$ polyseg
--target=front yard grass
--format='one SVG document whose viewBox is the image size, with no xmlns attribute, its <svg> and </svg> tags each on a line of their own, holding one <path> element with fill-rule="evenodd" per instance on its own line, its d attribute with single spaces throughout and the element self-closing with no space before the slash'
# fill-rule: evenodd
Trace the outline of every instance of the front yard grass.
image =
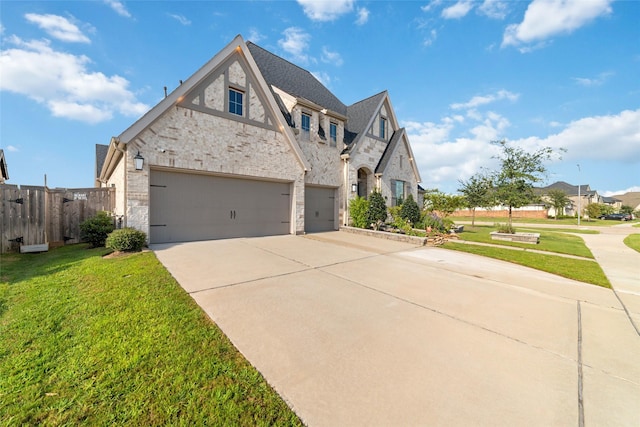
<svg viewBox="0 0 640 427">
<path fill-rule="evenodd" d="M 492 240 L 490 233 L 498 228 L 491 226 L 477 226 L 473 227 L 465 227 L 464 231 L 457 236 L 462 240 L 484 243 L 540 250 L 577 256 L 594 259 L 593 255 L 580 237 L 574 236 L 551 229 L 526 229 L 527 232 L 533 232 L 540 233 L 540 243 L 535 245 L 533 244 Z M 519 228 L 515 231 L 525 231 Z"/>
<path fill-rule="evenodd" d="M 570 226 L 578 226 L 577 218 L 564 218 L 556 220 L 552 218 L 513 218 L 513 223 L 517 226 L 518 223 L 534 224 L 561 225 Z M 612 226 L 619 225 L 625 222 L 618 221 L 594 219 L 593 220 L 581 218 L 580 226 Z M 507 223 L 509 218 L 502 217 L 475 217 L 475 223 Z M 470 223 L 473 218 L 469 217 L 449 216 L 448 218 L 456 222 L 464 221 Z M 640 222 L 640 219 L 635 219 L 631 222 L 637 223 Z M 633 225 L 636 226 L 640 226 L 640 223 Z"/>
<path fill-rule="evenodd" d="M 638 252 L 640 252 L 640 234 L 630 234 L 630 235 L 626 237 L 623 241 L 626 245 L 632 249 L 633 249 Z"/>
<path fill-rule="evenodd" d="M 105 249 L 86 249 L 86 245 L 72 245 L 40 254 L 9 255 L 0 257 L 0 425 L 302 425 L 296 415 L 200 309 L 150 252 L 104 260 Z"/>
<path fill-rule="evenodd" d="M 495 247 L 461 244 L 453 243 L 449 242 L 444 245 L 444 248 L 470 253 L 506 261 L 547 272 L 571 279 L 607 288 L 611 288 L 611 284 L 597 262 L 593 261 L 568 258 L 555 255 L 550 255 Z"/>
</svg>

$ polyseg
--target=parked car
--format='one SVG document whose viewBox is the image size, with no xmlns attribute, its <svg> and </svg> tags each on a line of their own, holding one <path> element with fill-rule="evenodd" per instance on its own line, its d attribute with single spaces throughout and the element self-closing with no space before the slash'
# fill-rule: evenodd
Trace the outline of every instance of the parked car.
<svg viewBox="0 0 640 427">
<path fill-rule="evenodd" d="M 606 220 L 628 221 L 633 219 L 631 214 L 617 213 L 613 213 L 615 214 L 609 214 L 601 216 L 599 219 Z"/>
</svg>

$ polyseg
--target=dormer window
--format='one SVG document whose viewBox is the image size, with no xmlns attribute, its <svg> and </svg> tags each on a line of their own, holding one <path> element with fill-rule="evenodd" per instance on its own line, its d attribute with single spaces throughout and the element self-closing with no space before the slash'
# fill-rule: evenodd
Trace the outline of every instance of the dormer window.
<svg viewBox="0 0 640 427">
<path fill-rule="evenodd" d="M 379 134 L 380 138 L 385 139 L 386 139 L 386 135 L 387 133 L 386 131 L 387 125 L 386 121 L 387 122 L 386 118 L 382 117 L 380 117 L 379 122 Z"/>
<path fill-rule="evenodd" d="M 330 123 L 330 146 L 332 147 L 336 147 L 337 145 L 337 125 L 334 123 Z"/>
<path fill-rule="evenodd" d="M 302 113 L 301 118 L 301 129 L 304 136 L 308 139 L 309 137 L 311 126 L 311 118 L 310 114 Z"/>
<path fill-rule="evenodd" d="M 244 93 L 238 90 L 229 88 L 229 112 L 236 115 L 243 116 L 243 97 Z"/>
</svg>

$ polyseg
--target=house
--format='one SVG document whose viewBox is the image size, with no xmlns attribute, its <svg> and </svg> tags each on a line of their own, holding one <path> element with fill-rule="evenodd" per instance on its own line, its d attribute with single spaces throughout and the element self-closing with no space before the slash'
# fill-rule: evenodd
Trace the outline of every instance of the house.
<svg viewBox="0 0 640 427">
<path fill-rule="evenodd" d="M 613 197 L 601 196 L 601 203 L 607 205 L 612 206 L 615 211 L 617 212 L 622 206 L 622 200 L 618 199 L 619 198 Z"/>
<path fill-rule="evenodd" d="M 0 184 L 2 184 L 9 179 L 8 169 L 7 166 L 4 153 L 4 150 L 0 149 Z"/>
<path fill-rule="evenodd" d="M 97 186 L 116 187 L 116 216 L 123 216 L 124 224 L 147 232 L 151 243 L 174 242 L 239 237 L 302 233 L 337 229 L 349 221 L 349 201 L 359 195 L 365 197 L 377 189 L 391 206 L 410 194 L 417 199 L 420 177 L 406 131 L 400 127 L 388 93 L 384 91 L 347 107 L 309 72 L 238 36 L 234 40 L 136 122 L 105 146 L 96 147 Z"/>
<path fill-rule="evenodd" d="M 633 208 L 634 212 L 640 211 L 640 192 L 628 192 L 618 195 L 614 195 L 613 197 L 621 201 L 620 206 L 629 206 Z"/>
<path fill-rule="evenodd" d="M 596 190 L 591 190 L 589 185 L 580 185 L 578 186 L 569 184 L 563 181 L 558 181 L 548 186 L 537 189 L 537 193 L 540 194 L 543 200 L 549 200 L 544 196 L 551 190 L 559 190 L 564 192 L 568 196 L 570 203 L 565 209 L 565 215 L 576 215 L 579 208 L 582 212 L 588 204 L 595 203 L 601 203 L 602 201 Z M 551 216 L 555 215 L 555 210 L 551 207 L 548 214 Z"/>
</svg>

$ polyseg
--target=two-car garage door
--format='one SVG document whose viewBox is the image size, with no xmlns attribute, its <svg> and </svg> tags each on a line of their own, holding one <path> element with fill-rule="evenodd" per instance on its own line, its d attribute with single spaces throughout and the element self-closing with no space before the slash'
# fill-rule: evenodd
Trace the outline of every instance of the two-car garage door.
<svg viewBox="0 0 640 427">
<path fill-rule="evenodd" d="M 150 180 L 150 243 L 158 243 L 286 234 L 291 233 L 291 183 L 253 180 L 196 174 L 152 170 Z"/>
</svg>

